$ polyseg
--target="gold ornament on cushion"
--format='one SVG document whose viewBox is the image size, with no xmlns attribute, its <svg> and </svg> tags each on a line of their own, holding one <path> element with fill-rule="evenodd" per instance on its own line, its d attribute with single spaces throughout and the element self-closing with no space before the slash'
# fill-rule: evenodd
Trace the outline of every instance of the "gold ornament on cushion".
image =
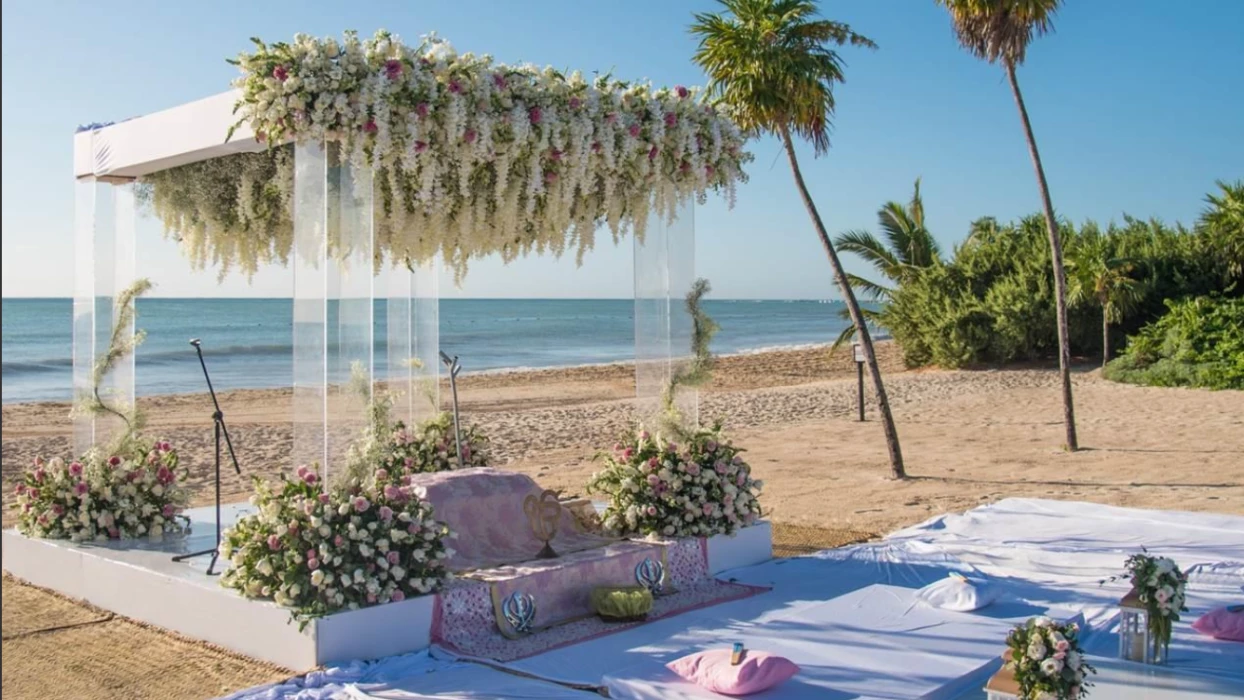
<svg viewBox="0 0 1244 700">
<path fill-rule="evenodd" d="M 524 499 L 523 510 L 528 519 L 534 535 L 539 540 L 544 541 L 544 546 L 536 556 L 539 559 L 551 559 L 559 556 L 551 546 L 551 542 L 556 536 L 562 510 L 556 491 L 546 490 L 539 495 L 531 494 Z"/>
</svg>

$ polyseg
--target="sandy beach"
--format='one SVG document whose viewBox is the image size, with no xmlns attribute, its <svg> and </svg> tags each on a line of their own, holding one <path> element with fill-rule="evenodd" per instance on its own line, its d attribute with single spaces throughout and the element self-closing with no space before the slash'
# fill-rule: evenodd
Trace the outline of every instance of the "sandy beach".
<svg viewBox="0 0 1244 700">
<path fill-rule="evenodd" d="M 854 365 L 846 351 L 831 356 L 824 347 L 723 357 L 700 401 L 702 422 L 721 419 L 766 485 L 761 501 L 773 520 L 786 524 L 857 530 L 878 534 L 937 515 L 1012 496 L 1083 500 L 1136 507 L 1244 513 L 1244 393 L 1136 387 L 1109 382 L 1087 367 L 1074 378 L 1083 451 L 1062 452 L 1057 372 L 1045 367 L 974 371 L 903 371 L 894 347 L 883 342 L 880 351 L 910 476 L 906 482 L 890 481 L 883 435 L 870 402 L 867 423 L 856 421 Z M 578 495 L 594 467 L 594 452 L 609 445 L 631 420 L 632 370 L 624 364 L 462 376 L 460 390 L 463 420 L 479 423 L 492 439 L 497 466 L 529 473 L 549 488 Z M 247 498 L 251 476 L 271 478 L 290 466 L 289 390 L 240 390 L 220 394 L 243 470 L 242 479 L 228 471 L 223 482 L 227 501 Z M 205 394 L 151 396 L 140 401 L 150 417 L 150 431 L 174 442 L 191 468 L 196 504 L 211 500 L 211 408 Z M 3 474 L 8 494 L 14 475 L 37 455 L 69 454 L 67 403 L 10 404 L 3 407 Z"/>
</svg>

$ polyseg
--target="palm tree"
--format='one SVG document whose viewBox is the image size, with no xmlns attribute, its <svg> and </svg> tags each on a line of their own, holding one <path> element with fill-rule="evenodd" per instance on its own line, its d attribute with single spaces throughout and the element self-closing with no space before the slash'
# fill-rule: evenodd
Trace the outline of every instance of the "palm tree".
<svg viewBox="0 0 1244 700">
<path fill-rule="evenodd" d="M 1087 233 L 1073 245 L 1068 263 L 1070 300 L 1075 304 L 1091 300 L 1101 307 L 1103 315 L 1102 340 L 1102 363 L 1103 369 L 1110 358 L 1109 325 L 1121 322 L 1125 313 L 1133 309 L 1143 296 L 1142 283 L 1130 275 L 1137 268 L 1134 259 L 1117 256 L 1110 238 L 1096 233 Z"/>
<path fill-rule="evenodd" d="M 828 153 L 830 121 L 835 109 L 833 87 L 844 80 L 843 63 L 833 47 L 846 45 L 875 48 L 874 41 L 852 31 L 848 25 L 820 18 L 814 0 L 719 0 L 727 14 L 697 13 L 690 31 L 701 39 L 694 59 L 709 75 L 709 98 L 729 109 L 742 130 L 749 135 L 772 134 L 779 137 L 786 151 L 797 187 L 831 265 L 859 337 L 876 394 L 894 478 L 906 478 L 899 441 L 868 328 L 839 259 L 802 176 L 794 146 L 792 134 L 811 141 L 817 156 Z"/>
<path fill-rule="evenodd" d="M 923 204 L 920 189 L 920 180 L 916 179 L 914 193 L 908 205 L 893 201 L 885 203 L 878 211 L 879 228 L 885 238 L 884 242 L 869 232 L 861 230 L 850 230 L 836 237 L 833 242 L 839 251 L 853 253 L 872 265 L 891 284 L 901 284 L 920 270 L 940 262 L 940 247 L 925 225 Z M 874 301 L 887 301 L 893 291 L 892 287 L 847 272 L 847 279 L 851 286 Z M 854 336 L 856 328 L 852 325 L 845 328 L 833 346 L 835 350 Z M 862 309 L 864 317 L 875 324 L 880 316 L 873 309 Z M 843 315 L 849 317 L 849 310 L 843 309 Z"/>
<path fill-rule="evenodd" d="M 1070 345 L 1066 303 L 1067 281 L 1064 267 L 1062 246 L 1046 179 L 1031 124 L 1017 80 L 1016 69 L 1024 61 L 1027 47 L 1034 38 L 1052 31 L 1052 18 L 1063 0 L 935 0 L 949 10 L 960 44 L 976 56 L 990 63 L 1001 63 L 1007 76 L 1020 116 L 1038 182 L 1050 245 L 1054 275 L 1059 345 L 1059 358 L 1067 449 L 1073 451 L 1078 449 L 1070 371 Z"/>
</svg>

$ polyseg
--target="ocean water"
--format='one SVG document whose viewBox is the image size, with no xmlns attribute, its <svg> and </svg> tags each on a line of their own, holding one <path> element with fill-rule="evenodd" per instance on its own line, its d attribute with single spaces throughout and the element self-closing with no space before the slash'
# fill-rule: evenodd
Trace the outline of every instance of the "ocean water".
<svg viewBox="0 0 1244 700">
<path fill-rule="evenodd" d="M 139 299 L 137 326 L 148 333 L 137 353 L 137 389 L 140 395 L 202 391 L 203 377 L 189 338 L 199 337 L 217 389 L 281 387 L 291 385 L 292 308 L 290 299 Z M 625 300 L 448 299 L 440 301 L 441 349 L 460 356 L 464 372 L 565 366 L 626 361 L 634 358 L 633 301 Z M 5 299 L 2 303 L 2 397 L 4 403 L 47 400 L 68 400 L 71 395 L 72 301 L 68 299 Z M 833 342 L 845 324 L 838 314 L 841 302 L 795 301 L 706 300 L 703 308 L 723 328 L 713 341 L 713 352 L 723 354 L 790 346 Z M 376 334 L 385 332 L 384 301 L 378 300 Z M 383 371 L 383 344 L 379 345 L 376 361 Z"/>
</svg>

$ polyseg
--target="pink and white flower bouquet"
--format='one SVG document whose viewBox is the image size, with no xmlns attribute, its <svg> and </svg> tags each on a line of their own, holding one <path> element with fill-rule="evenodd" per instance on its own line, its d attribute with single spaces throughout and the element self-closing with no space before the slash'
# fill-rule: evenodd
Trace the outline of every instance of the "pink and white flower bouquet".
<svg viewBox="0 0 1244 700">
<path fill-rule="evenodd" d="M 750 467 L 717 425 L 711 429 L 694 431 L 682 445 L 642 429 L 628 435 L 609 452 L 600 454 L 606 468 L 594 474 L 587 487 L 588 493 L 603 493 L 610 498 L 602 520 L 606 530 L 622 533 L 676 537 L 732 534 L 740 527 L 754 523 L 762 514 L 756 497 L 763 484 L 752 477 Z"/>
<path fill-rule="evenodd" d="M 1171 558 L 1157 557 L 1145 553 L 1130 555 L 1125 564 L 1128 577 L 1140 601 L 1146 607 L 1150 638 L 1154 646 L 1155 656 L 1160 656 L 1158 646 L 1164 650 L 1169 647 L 1173 623 L 1180 620 L 1179 613 L 1185 610 L 1187 576 Z"/>
<path fill-rule="evenodd" d="M 256 493 L 251 499 L 258 512 L 244 517 L 224 532 L 219 554 L 228 563 L 220 583 L 251 598 L 268 598 L 290 609 L 301 622 L 338 611 L 398 601 L 435 591 L 449 575 L 442 561 L 452 554 L 446 543 L 452 535 L 445 525 L 433 519 L 431 507 L 414 493 L 409 476 L 378 469 L 369 477 L 326 488 L 314 469 L 300 466 L 295 477 L 284 476 L 276 486 L 256 480 Z"/>
<path fill-rule="evenodd" d="M 1079 626 L 1074 622 L 1062 623 L 1040 615 L 1011 630 L 1006 641 L 1011 655 L 1006 664 L 1011 667 L 1020 689 L 1020 700 L 1072 700 L 1085 697 L 1090 684 L 1086 676 L 1096 670 L 1084 660 L 1084 653 L 1079 644 Z"/>
<path fill-rule="evenodd" d="M 78 459 L 67 462 L 59 458 L 46 461 L 38 458 L 22 475 L 12 507 L 17 511 L 18 530 L 27 536 L 82 541 L 145 537 L 157 539 L 166 534 L 180 534 L 188 529 L 188 520 L 181 513 L 188 498 L 185 486 L 187 471 L 179 466 L 178 454 L 168 442 L 136 438 L 123 441 L 115 454 L 93 449 Z"/>
</svg>

